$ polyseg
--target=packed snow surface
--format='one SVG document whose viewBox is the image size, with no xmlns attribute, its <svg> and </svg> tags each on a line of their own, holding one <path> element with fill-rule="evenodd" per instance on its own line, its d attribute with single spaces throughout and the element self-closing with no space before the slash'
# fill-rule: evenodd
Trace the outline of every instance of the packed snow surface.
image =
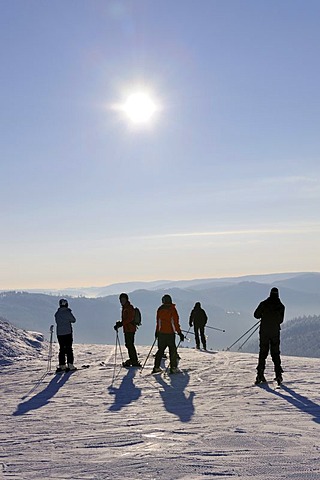
<svg viewBox="0 0 320 480">
<path fill-rule="evenodd" d="M 118 480 L 199 480 L 204 478 L 273 480 L 282 479 L 312 480 L 320 478 L 320 359 L 283 357 L 284 383 L 280 390 L 274 387 L 272 365 L 269 358 L 266 373 L 269 384 L 265 386 L 254 386 L 256 355 L 227 352 L 202 352 L 187 348 L 180 348 L 182 374 L 151 376 L 153 360 L 152 354 L 143 371 L 121 368 L 119 349 L 115 360 L 115 346 L 75 345 L 75 365 L 91 365 L 73 373 L 54 375 L 58 348 L 54 344 L 54 361 L 51 373 L 46 373 L 47 363 L 45 358 L 19 360 L 13 364 L 1 367 L 0 412 L 1 453 L 0 478 L 22 480 L 55 479 Z M 137 347 L 143 364 L 149 351 L 149 347 Z"/>
</svg>

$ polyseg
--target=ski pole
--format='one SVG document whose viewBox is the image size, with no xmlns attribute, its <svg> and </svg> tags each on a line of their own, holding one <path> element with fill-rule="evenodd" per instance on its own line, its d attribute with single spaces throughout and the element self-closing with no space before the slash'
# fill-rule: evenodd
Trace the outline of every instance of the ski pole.
<svg viewBox="0 0 320 480">
<path fill-rule="evenodd" d="M 182 330 L 180 331 L 185 332 L 185 338 L 189 343 L 190 341 L 190 339 L 186 336 L 189 334 L 191 334 L 195 336 L 195 333 L 193 332 L 188 331 L 190 330 L 190 328 L 187 332 L 186 330 Z"/>
<path fill-rule="evenodd" d="M 249 329 L 240 337 L 229 347 L 226 350 L 228 351 L 229 350 L 237 343 L 246 335 L 257 326 L 260 322 L 260 319 L 258 322 Z"/>
<path fill-rule="evenodd" d="M 207 325 L 205 325 L 206 328 L 213 329 L 218 331 L 225 332 L 225 330 L 223 329 L 218 328 L 209 326 Z"/>
<path fill-rule="evenodd" d="M 47 372 L 50 372 L 51 370 L 52 353 L 53 335 L 54 325 L 51 325 L 50 328 L 50 339 L 49 346 L 48 357 L 47 368 Z"/>
<path fill-rule="evenodd" d="M 245 344 L 254 334 L 258 329 L 259 328 L 259 324 L 248 337 L 241 345 L 238 349 L 239 352 Z"/>
<path fill-rule="evenodd" d="M 115 379 L 115 374 L 117 362 L 117 355 L 118 339 L 118 335 L 116 331 L 116 337 L 115 348 L 115 352 L 114 367 L 112 381 L 111 385 L 112 387 Z"/>
<path fill-rule="evenodd" d="M 182 332 L 186 332 L 186 335 L 190 333 L 190 334 L 195 335 L 195 333 L 193 332 L 188 331 L 190 330 L 190 328 L 187 332 L 186 330 L 181 330 Z"/>
<path fill-rule="evenodd" d="M 120 354 L 122 363 L 123 363 L 123 357 L 121 347 L 120 341 L 118 333 L 118 331 L 116 331 L 116 336 L 119 347 Z"/>
<path fill-rule="evenodd" d="M 145 360 L 143 365 L 140 371 L 140 375 L 142 372 L 142 371 L 144 368 L 151 353 L 157 339 L 157 337 L 155 337 L 154 341 Z"/>
</svg>

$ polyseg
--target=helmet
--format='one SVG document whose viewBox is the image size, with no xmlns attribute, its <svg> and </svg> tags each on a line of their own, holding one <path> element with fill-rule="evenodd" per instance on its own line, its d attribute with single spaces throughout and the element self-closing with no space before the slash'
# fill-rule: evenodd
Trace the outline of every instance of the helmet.
<svg viewBox="0 0 320 480">
<path fill-rule="evenodd" d="M 59 302 L 59 306 L 62 307 L 68 307 L 68 301 L 65 299 L 60 299 Z"/>
<path fill-rule="evenodd" d="M 166 294 L 162 297 L 162 303 L 165 304 L 172 304 L 172 299 L 170 295 Z"/>
</svg>

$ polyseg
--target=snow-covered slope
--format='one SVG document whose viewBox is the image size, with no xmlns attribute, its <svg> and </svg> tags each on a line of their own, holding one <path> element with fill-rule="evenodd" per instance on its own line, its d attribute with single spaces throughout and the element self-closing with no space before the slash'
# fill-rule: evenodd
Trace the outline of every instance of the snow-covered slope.
<svg viewBox="0 0 320 480">
<path fill-rule="evenodd" d="M 45 373 L 47 365 L 45 359 L 36 359 L 31 363 L 22 360 L 1 369 L 0 413 L 1 455 L 3 478 L 22 480 L 54 479 L 69 480 L 128 480 L 174 479 L 197 480 L 205 478 L 225 479 L 230 478 L 268 480 L 286 479 L 309 480 L 320 479 L 320 376 L 320 360 L 289 357 L 283 359 L 285 383 L 280 390 L 274 388 L 272 382 L 266 387 L 254 386 L 256 355 L 227 352 L 201 352 L 191 349 L 180 349 L 182 374 L 168 376 L 151 376 L 152 355 L 143 371 L 119 369 L 119 351 L 115 368 L 114 346 L 88 345 L 75 345 L 76 365 L 90 364 L 90 368 L 59 376 Z M 142 363 L 149 351 L 149 347 L 138 347 Z M 266 377 L 271 380 L 273 373 L 269 359 Z M 57 348 L 55 344 L 54 354 L 56 360 Z"/>
<path fill-rule="evenodd" d="M 29 332 L 15 327 L 4 319 L 0 317 L 0 366 L 9 364 L 18 359 L 22 360 L 29 358 L 33 358 L 42 354 L 44 348 L 46 348 L 42 334 L 35 332 Z"/>
</svg>

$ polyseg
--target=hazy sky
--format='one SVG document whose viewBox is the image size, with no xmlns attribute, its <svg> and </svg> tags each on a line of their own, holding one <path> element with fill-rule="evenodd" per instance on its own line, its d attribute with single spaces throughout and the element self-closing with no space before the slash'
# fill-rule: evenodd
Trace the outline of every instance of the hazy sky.
<svg viewBox="0 0 320 480">
<path fill-rule="evenodd" d="M 320 271 L 320 61 L 320 0 L 0 0 L 0 130 L 1 173 L 0 179 L 1 222 L 0 289 L 41 288 L 98 285 L 134 280 L 181 279 L 290 271 Z M 149 122 L 136 124 L 121 109 L 129 95 L 138 91 L 147 92 L 158 109 Z"/>
</svg>

